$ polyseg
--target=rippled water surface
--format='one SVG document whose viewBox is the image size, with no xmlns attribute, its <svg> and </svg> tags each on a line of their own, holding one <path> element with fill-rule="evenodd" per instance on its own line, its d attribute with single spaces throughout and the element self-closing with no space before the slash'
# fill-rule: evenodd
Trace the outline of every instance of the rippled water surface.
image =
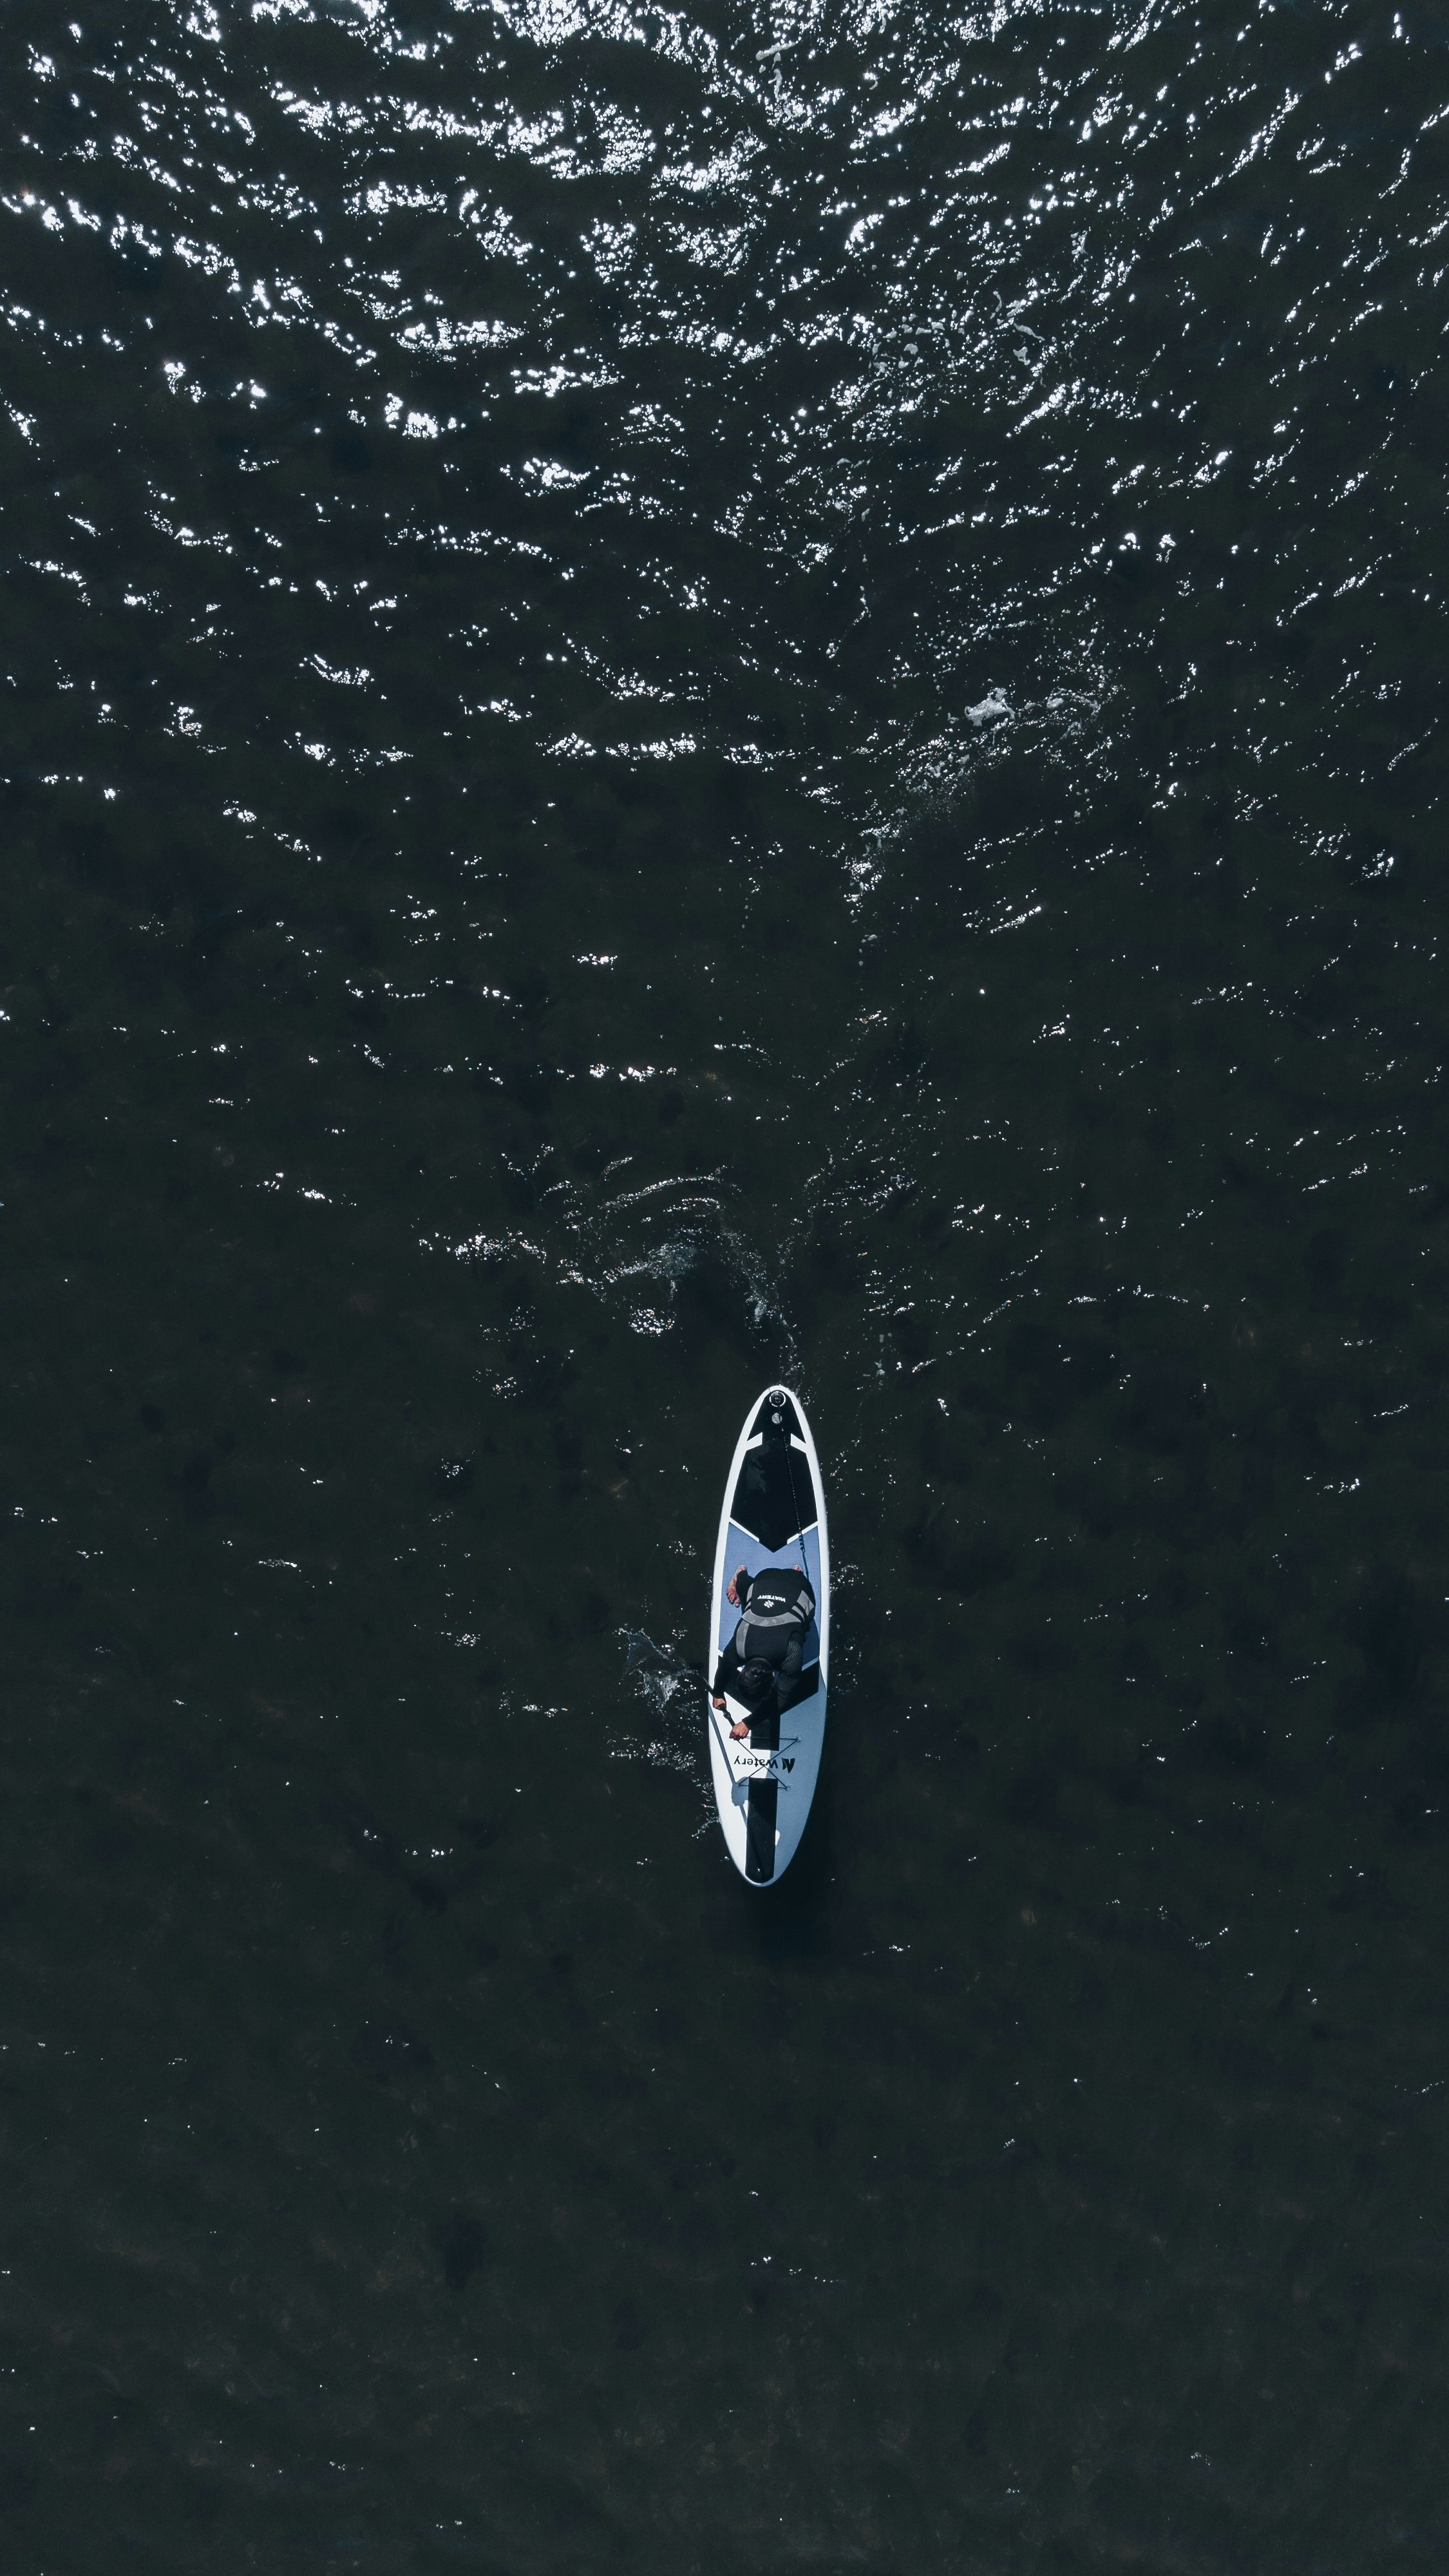
<svg viewBox="0 0 1449 2576">
<path fill-rule="evenodd" d="M 1446 1218 L 1442 995 L 1449 20 L 1442 8 L 1116 0 L 1116 6 L 639 8 L 571 0 L 130 0 L 80 18 L 9 0 L 0 163 L 4 554 L 5 1565 L 0 2462 L 7 2575 L 470 2566 L 483 2576 L 1438 2575 L 1446 2559 Z M 697 1678 L 721 1481 L 746 1403 L 778 1374 L 801 1386 L 821 1443 L 839 1571 L 832 1723 L 807 1846 L 777 1891 L 743 1887 L 712 1819 Z"/>
</svg>

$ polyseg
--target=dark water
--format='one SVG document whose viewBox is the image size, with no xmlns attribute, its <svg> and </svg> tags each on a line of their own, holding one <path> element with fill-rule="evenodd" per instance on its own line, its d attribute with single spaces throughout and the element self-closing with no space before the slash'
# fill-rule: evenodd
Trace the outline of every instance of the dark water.
<svg viewBox="0 0 1449 2576">
<path fill-rule="evenodd" d="M 1446 2566 L 1446 1217 L 1442 994 L 1449 17 L 1438 6 L 702 10 L 384 0 L 55 9 L 13 0 L 4 17 L 5 1413 L 2 2560 L 7 2576 L 325 2567 L 536 2574 L 1355 2576 Z M 746 1402 L 778 1372 L 800 1384 L 822 1442 L 840 1565 L 832 1726 L 808 1845 L 778 1892 L 745 1889 L 712 1822 L 696 1686 L 720 1482 Z"/>
</svg>

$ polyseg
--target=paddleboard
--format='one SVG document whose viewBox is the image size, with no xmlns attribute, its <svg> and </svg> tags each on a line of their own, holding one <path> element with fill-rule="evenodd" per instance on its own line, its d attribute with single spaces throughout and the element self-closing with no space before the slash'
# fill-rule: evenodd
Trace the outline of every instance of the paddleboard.
<svg viewBox="0 0 1449 2576">
<path fill-rule="evenodd" d="M 813 1587 L 818 1611 L 804 1644 L 804 1662 L 789 1705 L 734 1742 L 729 1727 L 750 1712 L 730 1696 L 723 1716 L 707 1699 L 706 1720 L 717 1808 L 730 1857 L 750 1885 L 770 1885 L 782 1875 L 799 1846 L 818 1777 L 826 1713 L 829 1619 L 829 1560 L 825 1500 L 814 1442 L 800 1400 L 787 1388 L 768 1389 L 751 1409 L 737 1442 L 727 1481 L 715 1556 L 708 1681 L 740 1615 L 727 1598 L 727 1586 L 741 1563 L 753 1575 L 768 1566 L 801 1567 Z"/>
</svg>

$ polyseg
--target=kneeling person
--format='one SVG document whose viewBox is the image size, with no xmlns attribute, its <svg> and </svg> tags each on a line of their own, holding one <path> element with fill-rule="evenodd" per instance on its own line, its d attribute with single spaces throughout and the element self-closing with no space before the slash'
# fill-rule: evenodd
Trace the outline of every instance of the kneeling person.
<svg viewBox="0 0 1449 2576">
<path fill-rule="evenodd" d="M 726 1597 L 742 1611 L 734 1632 L 720 1657 L 713 1685 L 713 1705 L 723 1712 L 726 1694 L 743 1701 L 752 1714 L 731 1726 L 731 1737 L 738 1739 L 787 1705 L 789 1692 L 802 1670 L 804 1641 L 817 1610 L 814 1591 L 802 1568 L 766 1567 L 752 1577 L 741 1564 L 729 1584 Z"/>
</svg>

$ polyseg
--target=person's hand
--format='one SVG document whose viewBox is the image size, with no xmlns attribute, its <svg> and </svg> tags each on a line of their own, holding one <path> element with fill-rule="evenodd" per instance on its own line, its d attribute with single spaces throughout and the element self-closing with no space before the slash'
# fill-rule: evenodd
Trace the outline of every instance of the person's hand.
<svg viewBox="0 0 1449 2576">
<path fill-rule="evenodd" d="M 737 1606 L 739 1598 L 738 1589 L 739 1582 L 746 1572 L 743 1562 L 736 1570 L 727 1587 L 727 1598 L 732 1605 Z"/>
<path fill-rule="evenodd" d="M 720 1697 L 714 1697 L 712 1704 L 717 1712 L 723 1713 L 726 1705 L 724 1698 Z"/>
<path fill-rule="evenodd" d="M 750 1733 L 750 1722 L 742 1720 L 731 1726 L 730 1733 L 732 1740 L 740 1740 Z"/>
</svg>

